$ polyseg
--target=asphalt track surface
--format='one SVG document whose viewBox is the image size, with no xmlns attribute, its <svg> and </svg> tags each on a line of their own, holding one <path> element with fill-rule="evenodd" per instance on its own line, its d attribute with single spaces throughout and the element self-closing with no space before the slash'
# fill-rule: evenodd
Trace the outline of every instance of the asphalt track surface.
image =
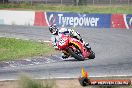
<svg viewBox="0 0 132 88">
<path fill-rule="evenodd" d="M 80 76 L 81 74 L 81 68 L 83 67 L 89 72 L 89 76 L 91 77 L 95 77 L 114 76 L 132 76 L 132 30 L 122 29 L 85 29 L 77 28 L 76 31 L 78 31 L 82 36 L 85 41 L 85 42 L 89 42 L 92 48 L 96 55 L 96 58 L 93 60 L 77 61 L 72 58 L 68 60 L 62 60 L 62 58 L 58 55 L 54 55 L 50 57 L 41 57 L 39 58 L 45 60 L 44 58 L 48 59 L 48 63 L 35 64 L 29 65 L 30 64 L 24 65 L 20 65 L 18 64 L 15 66 L 0 67 L 0 80 L 4 80 L 17 79 L 19 78 L 21 74 L 25 73 L 35 78 L 45 79 L 46 78 L 76 78 Z M 24 39 L 28 40 L 42 41 L 46 41 L 50 40 L 50 34 L 47 27 L 34 27 L 14 26 L 5 26 L 1 25 L 0 28 L 0 36 L 3 37 L 10 37 Z M 33 58 L 33 60 L 35 59 L 37 58 Z"/>
</svg>

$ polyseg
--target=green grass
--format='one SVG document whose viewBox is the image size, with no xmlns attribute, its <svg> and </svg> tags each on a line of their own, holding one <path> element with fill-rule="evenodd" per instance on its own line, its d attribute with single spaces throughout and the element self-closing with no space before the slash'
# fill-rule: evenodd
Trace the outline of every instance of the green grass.
<svg viewBox="0 0 132 88">
<path fill-rule="evenodd" d="M 54 51 L 54 50 L 53 48 L 48 46 L 47 44 L 43 44 L 31 41 L 17 39 L 9 38 L 0 38 L 0 61 L 7 60 L 11 60 L 16 59 L 29 57 L 41 55 L 48 55 L 48 53 L 50 53 Z"/>
<path fill-rule="evenodd" d="M 0 4 L 0 9 L 10 9 L 25 10 L 30 10 L 45 11 L 59 11 L 70 12 L 85 13 L 106 13 L 104 14 L 113 13 L 119 13 L 132 14 L 132 5 L 101 5 L 103 6 L 99 5 L 101 6 L 97 5 L 98 6 L 94 5 L 79 6 L 75 6 L 69 5 L 70 6 L 62 5 L 52 5 L 38 4 L 32 5 L 28 3 L 15 4 L 11 4 L 12 3 L 8 4 Z"/>
</svg>

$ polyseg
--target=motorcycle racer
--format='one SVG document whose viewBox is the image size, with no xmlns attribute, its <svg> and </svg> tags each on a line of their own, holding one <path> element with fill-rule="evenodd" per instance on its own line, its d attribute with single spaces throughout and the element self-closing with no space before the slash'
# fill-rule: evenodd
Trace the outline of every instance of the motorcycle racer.
<svg viewBox="0 0 132 88">
<path fill-rule="evenodd" d="M 89 43 L 85 43 L 82 38 L 80 34 L 77 32 L 76 32 L 72 29 L 68 29 L 63 27 L 59 29 L 56 25 L 57 24 L 53 24 L 49 26 L 49 31 L 50 31 L 52 35 L 51 39 L 53 47 L 56 49 L 58 49 L 57 44 L 57 43 L 60 39 L 62 34 L 67 35 L 69 35 L 70 37 L 77 38 L 75 39 L 82 41 L 80 42 L 84 43 L 87 49 L 87 50 L 91 50 L 91 46 L 90 48 Z M 62 58 L 64 59 L 69 57 L 69 55 L 65 52 L 62 53 Z"/>
</svg>

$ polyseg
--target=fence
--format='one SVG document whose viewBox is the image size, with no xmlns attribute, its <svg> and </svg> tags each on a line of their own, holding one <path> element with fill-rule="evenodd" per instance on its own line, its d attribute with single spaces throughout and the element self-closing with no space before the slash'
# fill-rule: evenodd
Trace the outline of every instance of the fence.
<svg viewBox="0 0 132 88">
<path fill-rule="evenodd" d="M 19 3 L 24 2 L 34 4 L 32 3 L 36 3 L 51 4 L 59 4 L 63 5 L 61 4 L 66 5 L 132 5 L 132 0 L 0 0 L 0 3 L 4 3 L 2 4 L 7 3 Z"/>
</svg>

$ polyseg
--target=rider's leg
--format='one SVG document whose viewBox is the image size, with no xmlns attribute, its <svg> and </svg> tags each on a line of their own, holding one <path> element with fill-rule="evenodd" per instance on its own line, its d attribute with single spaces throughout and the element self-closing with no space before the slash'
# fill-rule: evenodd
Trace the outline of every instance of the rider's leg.
<svg viewBox="0 0 132 88">
<path fill-rule="evenodd" d="M 88 51 L 92 50 L 91 49 L 90 45 L 88 44 L 90 43 L 85 43 L 85 45 Z"/>
<path fill-rule="evenodd" d="M 89 52 L 91 49 L 90 45 L 88 44 L 90 43 L 85 43 L 81 37 L 80 42 L 81 40 L 82 44 L 83 42 L 86 47 Z"/>
<path fill-rule="evenodd" d="M 79 40 L 83 43 L 84 43 L 85 47 L 86 45 L 87 50 L 89 50 L 90 52 L 91 48 L 89 44 L 90 43 L 85 43 L 81 36 L 78 32 L 74 32 L 73 38 L 75 38 Z"/>
</svg>

